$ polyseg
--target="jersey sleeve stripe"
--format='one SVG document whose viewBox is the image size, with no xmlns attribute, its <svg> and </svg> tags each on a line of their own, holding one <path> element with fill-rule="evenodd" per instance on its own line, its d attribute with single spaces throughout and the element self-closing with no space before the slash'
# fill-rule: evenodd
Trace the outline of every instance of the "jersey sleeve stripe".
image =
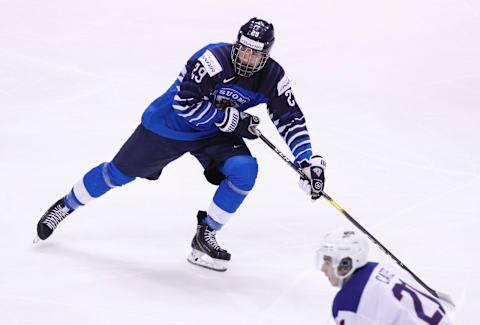
<svg viewBox="0 0 480 325">
<path fill-rule="evenodd" d="M 190 123 L 197 121 L 203 118 L 207 113 L 210 109 L 212 105 L 210 102 L 207 102 L 206 108 L 198 114 L 195 115 L 197 116 L 189 120 Z"/>
<path fill-rule="evenodd" d="M 175 101 L 178 102 L 182 102 L 195 100 L 195 99 L 191 97 L 189 98 L 182 98 L 178 95 L 175 95 L 174 98 Z"/>
<path fill-rule="evenodd" d="M 195 114 L 200 108 L 202 104 L 203 103 L 198 103 L 198 104 L 193 107 L 194 108 L 190 107 L 191 110 L 189 112 L 182 114 L 178 114 L 179 116 L 184 117 L 189 117 Z"/>
<path fill-rule="evenodd" d="M 304 117 L 299 117 L 301 118 L 295 118 L 291 120 L 287 123 L 282 125 L 278 125 L 277 128 L 279 133 L 283 136 L 286 129 L 288 133 L 288 131 L 292 126 L 297 125 L 300 123 L 305 123 Z"/>
<path fill-rule="evenodd" d="M 299 160 L 297 159 L 303 154 L 307 152 L 312 152 L 311 148 L 307 148 L 309 149 L 304 150 L 299 153 L 295 155 L 295 160 Z"/>
<path fill-rule="evenodd" d="M 173 104 L 172 107 L 176 110 L 181 111 L 185 111 L 191 108 L 192 107 L 179 105 L 177 104 Z"/>
<path fill-rule="evenodd" d="M 198 126 L 209 123 L 211 121 L 214 119 L 218 112 L 218 111 L 219 110 L 215 109 L 211 117 L 204 121 L 199 123 L 194 124 L 197 126 Z"/>
<path fill-rule="evenodd" d="M 294 126 L 288 129 L 284 134 L 284 139 L 287 139 L 290 133 L 295 130 L 299 128 L 302 128 L 306 130 L 306 123 L 304 122 L 303 124 L 297 125 Z"/>
<path fill-rule="evenodd" d="M 292 146 L 290 147 L 292 152 L 294 152 L 301 147 L 308 144 L 309 145 L 311 145 L 310 139 L 306 139 L 308 140 L 302 141 L 299 143 L 292 143 Z"/>
<path fill-rule="evenodd" d="M 304 130 L 306 131 L 302 131 L 295 134 L 288 140 L 287 144 L 290 148 L 291 143 L 297 138 L 303 135 L 309 136 L 308 135 L 308 131 Z"/>
</svg>

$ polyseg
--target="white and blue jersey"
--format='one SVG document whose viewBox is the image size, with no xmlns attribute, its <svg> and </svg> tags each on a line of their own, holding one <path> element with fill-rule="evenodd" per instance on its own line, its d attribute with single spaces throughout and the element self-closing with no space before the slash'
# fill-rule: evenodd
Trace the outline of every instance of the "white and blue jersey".
<svg viewBox="0 0 480 325">
<path fill-rule="evenodd" d="M 171 87 L 161 96 L 151 103 L 142 116 L 142 123 L 144 127 L 153 132 L 164 137 L 177 140 L 191 141 L 213 137 L 221 132 L 215 124 L 223 120 L 224 116 L 223 110 L 227 107 L 234 107 L 242 111 L 262 103 L 266 103 L 269 114 L 278 131 L 295 157 L 295 162 L 299 163 L 310 158 L 312 154 L 310 139 L 306 125 L 305 118 L 298 105 L 292 92 L 290 83 L 282 67 L 274 60 L 270 58 L 264 68 L 252 76 L 247 78 L 236 75 L 230 56 L 232 44 L 219 43 L 206 46 L 192 56 Z"/>
<path fill-rule="evenodd" d="M 412 285 L 414 282 L 408 283 L 398 275 L 399 270 L 377 263 L 369 262 L 363 267 L 357 270 L 337 294 L 334 300 L 332 310 L 336 324 L 344 325 L 451 325 L 452 323 L 447 316 L 444 309 L 437 299 L 426 293 L 418 287 Z"/>
</svg>

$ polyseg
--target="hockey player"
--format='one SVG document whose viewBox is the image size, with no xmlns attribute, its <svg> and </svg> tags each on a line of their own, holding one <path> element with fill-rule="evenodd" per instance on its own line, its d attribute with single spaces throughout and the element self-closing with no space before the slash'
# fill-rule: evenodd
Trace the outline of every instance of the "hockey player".
<svg viewBox="0 0 480 325">
<path fill-rule="evenodd" d="M 333 316 L 337 324 L 342 325 L 448 325 L 452 324 L 448 318 L 444 309 L 437 299 L 427 293 L 414 281 L 401 276 L 399 269 L 373 262 L 367 262 L 368 250 L 368 243 L 366 237 L 354 231 L 348 230 L 326 234 L 316 255 L 317 261 L 317 266 L 325 275 L 333 286 L 341 288 L 334 298 L 332 309 Z"/>
<path fill-rule="evenodd" d="M 143 114 L 140 124 L 110 162 L 102 163 L 85 174 L 73 187 L 70 192 L 51 206 L 37 224 L 38 239 L 46 240 L 62 220 L 74 211 L 113 188 L 127 184 L 138 177 L 153 180 L 158 178 L 166 165 L 188 152 L 198 159 L 203 167 L 206 180 L 219 186 L 207 211 L 199 211 L 197 215 L 197 229 L 191 244 L 192 251 L 187 260 L 191 263 L 224 272 L 232 255 L 216 241 L 216 233 L 232 217 L 253 187 L 257 176 L 257 161 L 251 154 L 244 140 L 258 138 L 255 127 L 259 124 L 259 118 L 243 111 L 249 108 L 266 102 L 270 118 L 295 157 L 295 163 L 303 168 L 308 178 L 300 180 L 300 186 L 314 200 L 321 196 L 324 181 L 325 161 L 319 156 L 312 156 L 311 142 L 304 117 L 293 94 L 289 81 L 282 67 L 269 56 L 275 39 L 273 25 L 262 19 L 252 18 L 239 29 L 235 44 L 221 43 L 207 45 L 190 58 L 176 80 L 166 92 L 150 104 Z M 321 184 L 321 188 L 312 188 L 312 178 Z"/>
</svg>

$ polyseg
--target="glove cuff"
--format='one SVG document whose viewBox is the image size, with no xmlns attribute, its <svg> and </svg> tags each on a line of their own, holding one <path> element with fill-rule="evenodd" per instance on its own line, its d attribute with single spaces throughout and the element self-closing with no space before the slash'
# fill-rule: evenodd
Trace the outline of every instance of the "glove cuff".
<svg viewBox="0 0 480 325">
<path fill-rule="evenodd" d="M 312 155 L 310 159 L 310 166 L 318 166 L 322 168 L 322 169 L 326 169 L 326 162 L 322 156 L 318 155 Z"/>
<path fill-rule="evenodd" d="M 302 168 L 307 168 L 313 165 L 321 166 L 322 168 L 326 168 L 326 163 L 325 161 L 321 155 L 312 155 L 308 160 L 306 159 L 301 160 L 296 162 L 297 165 Z"/>
<path fill-rule="evenodd" d="M 220 130 L 220 131 L 230 133 L 234 131 L 237 127 L 240 119 L 240 114 L 238 110 L 236 108 L 232 107 L 227 107 L 225 110 L 225 115 L 224 120 L 218 123 L 215 123 Z"/>
</svg>

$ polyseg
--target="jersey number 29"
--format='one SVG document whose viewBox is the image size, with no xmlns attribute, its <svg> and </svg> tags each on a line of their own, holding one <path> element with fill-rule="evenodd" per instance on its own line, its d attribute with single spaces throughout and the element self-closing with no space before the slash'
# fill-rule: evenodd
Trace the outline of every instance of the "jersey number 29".
<svg viewBox="0 0 480 325">
<path fill-rule="evenodd" d="M 202 80 L 207 73 L 206 69 L 202 66 L 200 62 L 197 62 L 191 74 L 191 78 L 197 83 L 199 84 L 203 81 Z"/>
</svg>

